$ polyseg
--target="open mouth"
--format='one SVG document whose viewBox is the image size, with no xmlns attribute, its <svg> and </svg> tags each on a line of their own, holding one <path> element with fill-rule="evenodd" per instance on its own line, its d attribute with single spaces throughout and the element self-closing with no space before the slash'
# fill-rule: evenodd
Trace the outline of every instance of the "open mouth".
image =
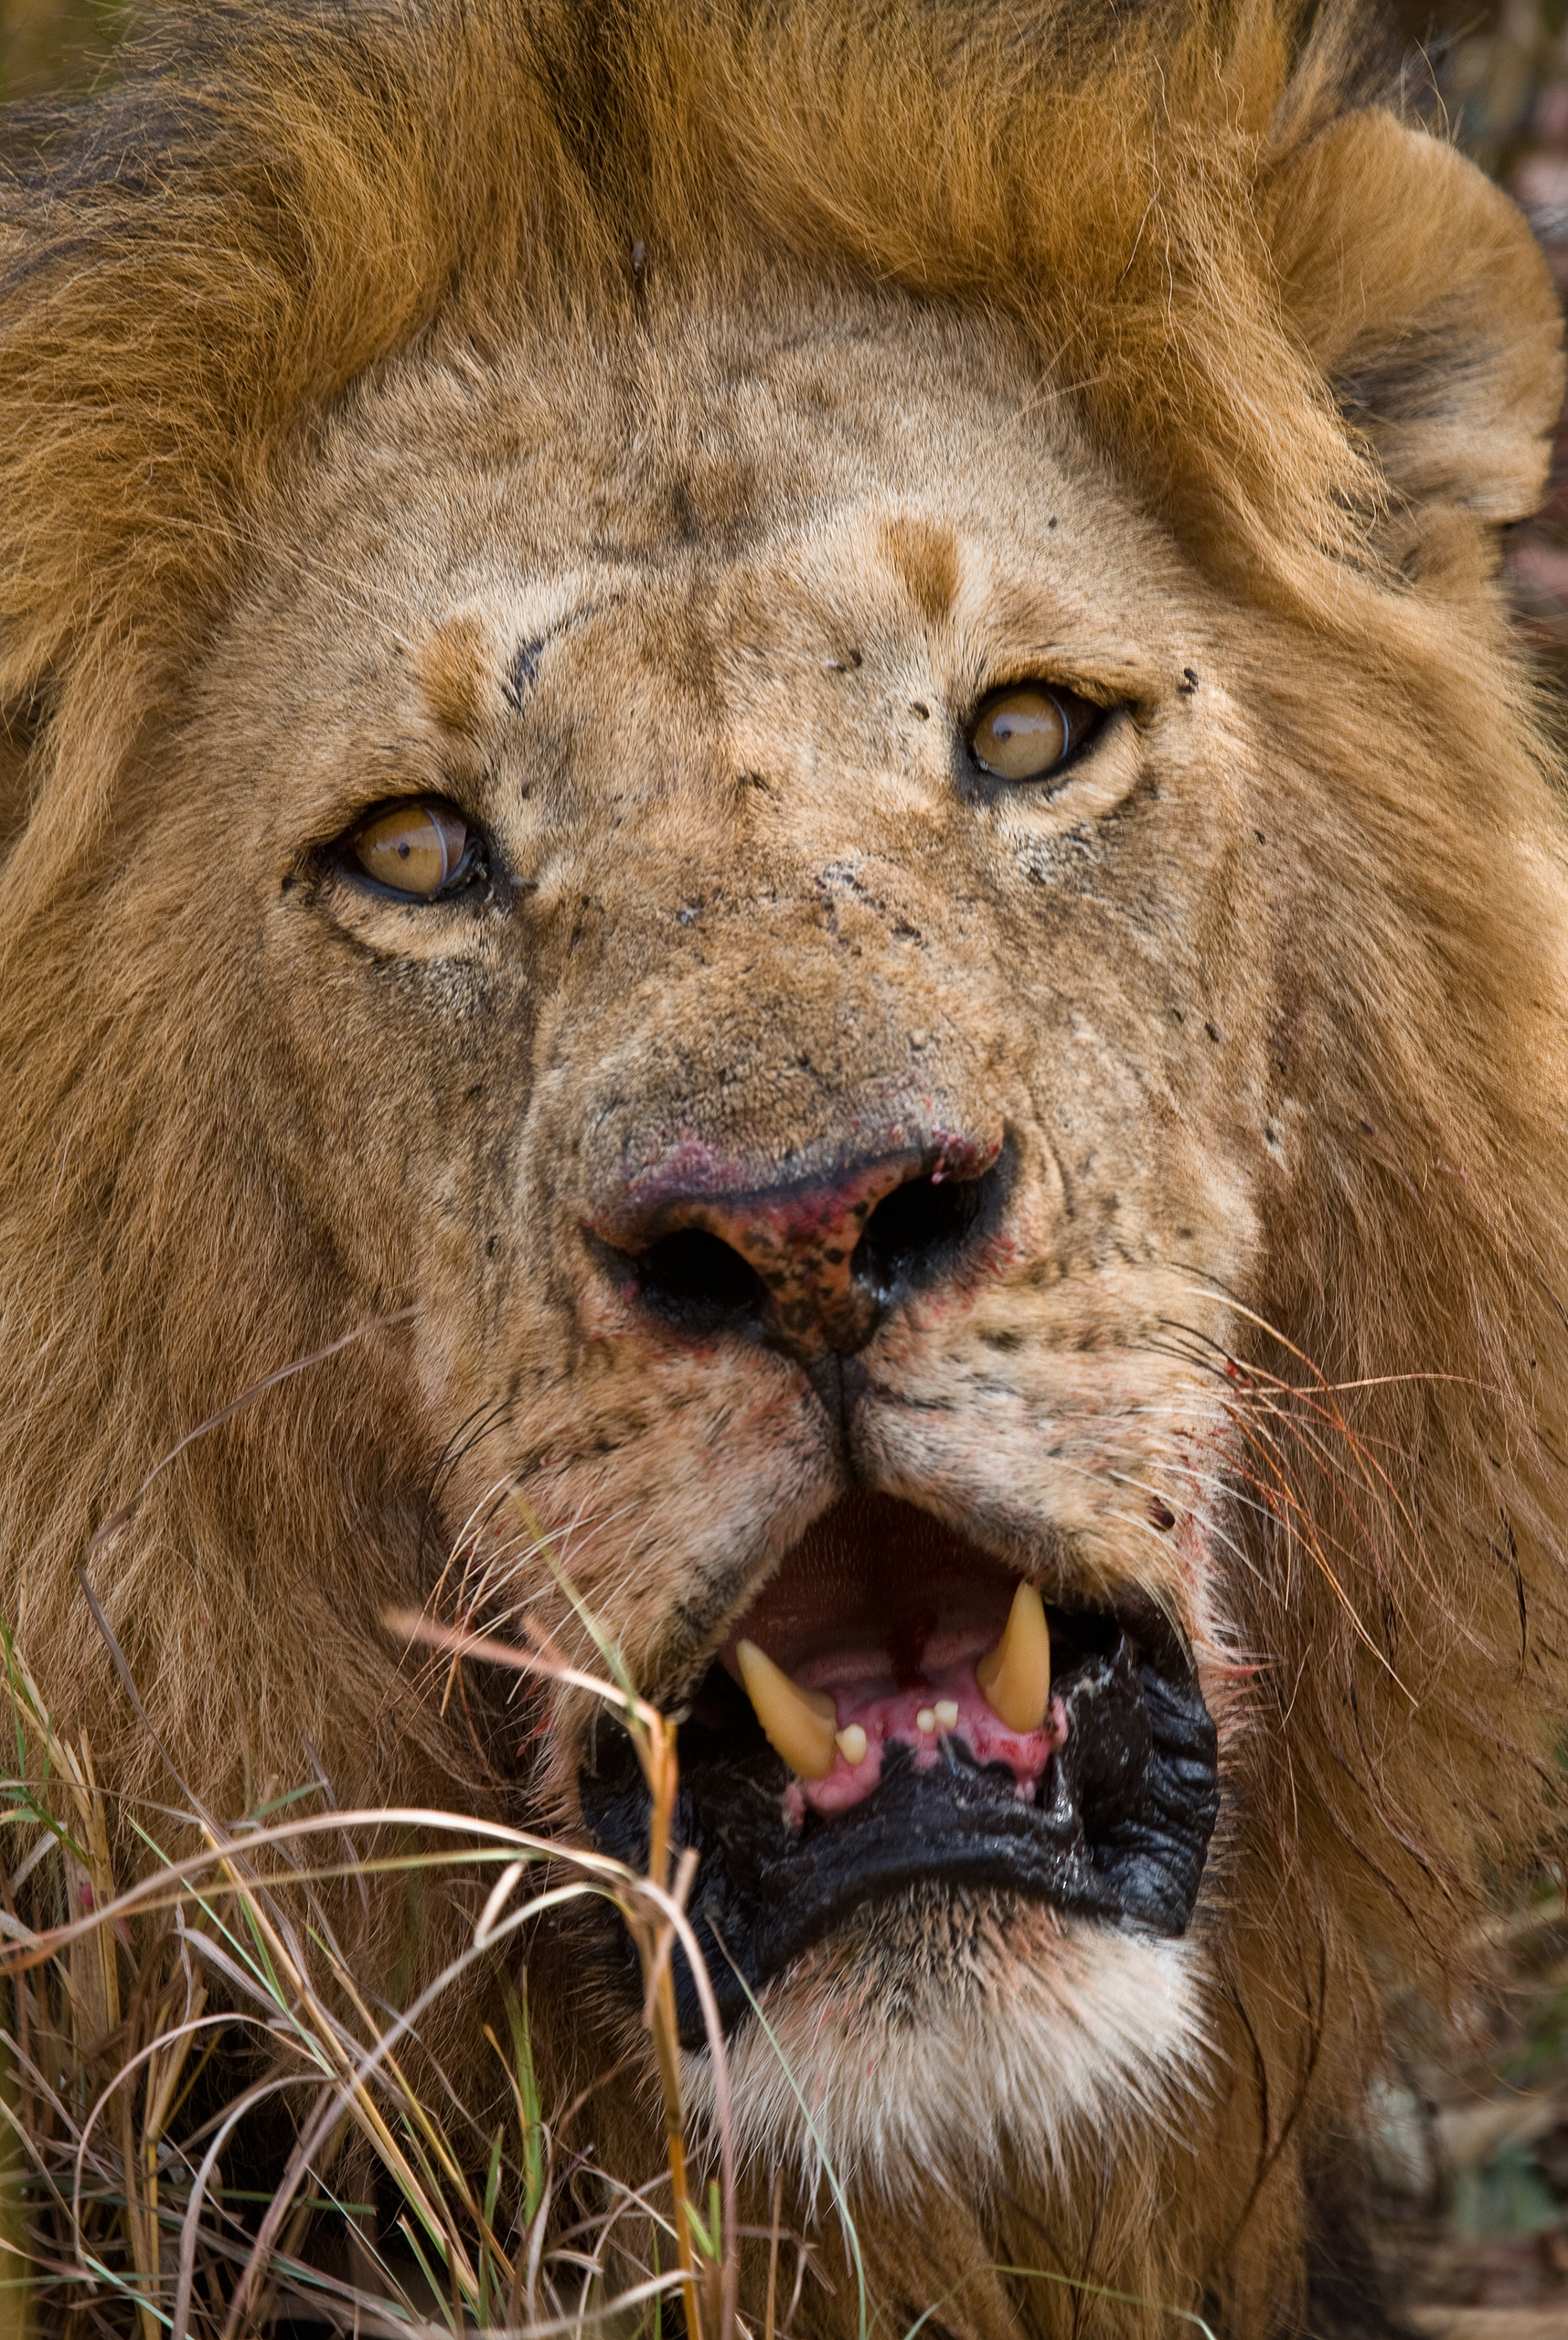
<svg viewBox="0 0 1568 2340">
<path fill-rule="evenodd" d="M 678 1735 L 679 1785 L 674 1837 L 699 1855 L 688 1906 L 726 2029 L 734 2027 L 765 1982 L 859 1908 L 932 1884 L 999 1890 L 1169 1937 L 1187 1929 L 1218 1810 L 1217 1737 L 1179 1640 L 1156 1614 L 1047 1606 L 1035 1588 L 925 1512 L 891 1498 L 857 1492 L 839 1501 L 792 1549 L 698 1686 Z M 629 1740 L 617 1729 L 599 1731 L 580 1776 L 584 1817 L 602 1850 L 641 1865 L 648 1843 L 648 1799 Z M 695 2046 L 705 2037 L 695 1984 L 678 1951 L 674 1971 L 682 2041 Z"/>
</svg>

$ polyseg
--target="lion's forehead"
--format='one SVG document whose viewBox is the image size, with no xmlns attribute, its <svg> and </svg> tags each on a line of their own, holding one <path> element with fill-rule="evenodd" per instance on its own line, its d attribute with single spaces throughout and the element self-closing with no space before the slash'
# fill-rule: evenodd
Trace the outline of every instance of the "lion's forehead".
<svg viewBox="0 0 1568 2340">
<path fill-rule="evenodd" d="M 772 686 L 816 681 L 837 650 L 906 651 L 945 625 L 959 656 L 988 644 L 1023 658 L 1061 636 L 1088 635 L 1098 655 L 1136 667 L 1169 657 L 1171 619 L 1197 624 L 1200 598 L 1176 550 L 1081 440 L 1067 407 L 1003 349 L 975 349 L 975 326 L 935 329 L 906 302 L 884 315 L 791 319 L 788 332 L 685 333 L 659 357 L 560 340 L 478 369 L 438 358 L 411 362 L 352 401 L 278 520 L 257 589 L 240 612 L 235 656 L 276 665 L 283 697 L 296 709 L 314 689 L 340 700 L 386 683 L 386 655 L 462 607 L 486 613 L 485 651 L 499 667 L 534 645 L 558 644 L 586 614 L 648 692 L 653 673 L 770 721 Z M 298 657 L 302 608 L 314 620 L 312 657 Z"/>
</svg>

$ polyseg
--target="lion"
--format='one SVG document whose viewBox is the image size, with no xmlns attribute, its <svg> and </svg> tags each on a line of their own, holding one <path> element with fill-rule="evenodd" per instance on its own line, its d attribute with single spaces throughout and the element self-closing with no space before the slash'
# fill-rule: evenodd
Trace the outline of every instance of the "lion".
<svg viewBox="0 0 1568 2340">
<path fill-rule="evenodd" d="M 132 1877 L 149 1808 L 240 1815 L 266 1782 L 319 1781 L 336 1802 L 508 1816 L 634 1865 L 648 1855 L 648 1794 L 614 1715 L 560 1676 L 443 1699 L 399 1618 L 414 1611 L 595 1667 L 607 1649 L 677 1733 L 677 1841 L 702 1974 L 676 1953 L 685 2089 L 713 2133 L 719 2024 L 744 2200 L 859 2239 L 873 2321 L 965 2335 L 1320 2332 L 1358 2289 L 1346 2210 L 1391 1988 L 1443 1989 L 1479 1910 L 1550 1843 L 1566 1697 L 1568 856 L 1561 768 L 1499 588 L 1503 529 L 1537 506 L 1563 386 L 1558 307 L 1521 216 L 1405 102 L 1355 18 L 1259 0 L 1099 9 L 1067 0 L 916 0 L 272 1 L 162 14 L 99 94 L 12 137 L 0 315 L 0 974 L 9 1068 L 0 1144 L 4 1612 L 63 1731 L 88 1733 Z M 613 1922 L 571 1908 L 525 1941 L 539 2057 L 563 2088 L 630 2058 L 599 2147 L 631 2183 L 652 2169 L 640 1978 Z M 475 1924 L 458 1888 L 432 1894 L 422 1973 Z M 799 2331 L 852 2332 L 855 2285 L 807 2290 Z M 372 1889 L 362 1971 L 379 1990 L 400 1924 Z"/>
</svg>

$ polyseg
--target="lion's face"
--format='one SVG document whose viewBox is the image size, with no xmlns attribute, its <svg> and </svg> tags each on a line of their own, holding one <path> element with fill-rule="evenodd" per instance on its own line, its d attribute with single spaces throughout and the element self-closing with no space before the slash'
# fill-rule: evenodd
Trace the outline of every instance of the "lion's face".
<svg viewBox="0 0 1568 2340">
<path fill-rule="evenodd" d="M 537 1536 L 649 1694 L 683 1709 L 684 1825 L 704 1853 L 691 1901 L 800 2057 L 837 2062 L 828 2125 L 857 2130 L 870 2021 L 943 2078 L 985 2026 L 1034 2008 L 1093 2044 L 1056 2060 L 1031 2111 L 1194 2051 L 1202 2029 L 1189 1931 L 1213 1822 L 1230 1622 L 1211 1544 L 1232 1301 L 1248 1297 L 1267 1202 L 1288 1174 L 1293 1105 L 1267 1060 L 1274 993 L 1258 934 L 1282 881 L 1277 804 L 1314 785 L 1243 704 L 1258 650 L 991 337 L 865 309 L 805 339 L 767 318 L 606 369 L 577 352 L 572 398 L 541 434 L 536 382 L 519 361 L 471 419 L 462 381 L 434 369 L 354 410 L 214 663 L 187 747 L 233 855 L 198 992 L 227 1003 L 229 1058 L 253 1065 L 257 1167 L 293 1195 L 373 1308 L 415 1306 L 385 1436 L 410 1483 L 432 1480 L 464 1611 L 559 1629 L 571 1620 Z M 639 1857 L 646 1800 L 621 1734 L 572 1708 L 551 1737 L 548 1784 L 608 1849 Z M 1049 1635 L 1022 1649 L 1001 1715 L 978 1683 L 1021 1582 L 1039 1587 Z M 794 1679 L 763 1702 L 774 1752 L 742 1687 L 742 1641 Z M 745 1995 L 714 1947 L 720 2004 L 733 2022 Z M 933 2110 L 918 2077 L 901 2095 L 912 2135 Z"/>
</svg>

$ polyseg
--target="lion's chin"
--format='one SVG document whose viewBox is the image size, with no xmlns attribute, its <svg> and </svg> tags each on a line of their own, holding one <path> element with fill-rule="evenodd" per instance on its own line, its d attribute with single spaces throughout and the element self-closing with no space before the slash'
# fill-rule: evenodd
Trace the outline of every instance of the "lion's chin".
<svg viewBox="0 0 1568 2340">
<path fill-rule="evenodd" d="M 1016 2143 L 1051 2184 L 1070 2185 L 1074 2155 L 1190 2120 L 1194 2100 L 1208 2094 L 1213 2066 L 1199 1942 L 1121 1934 L 1007 1895 L 955 1893 L 928 1886 L 878 1907 L 866 1907 L 762 1993 L 760 2016 L 728 2043 L 727 2062 L 734 2138 L 741 2156 L 793 2169 L 808 2195 L 825 2184 L 897 2194 L 914 2167 L 962 2196 Z M 699 2050 L 683 2058 L 686 2100 L 711 2131 L 716 2110 L 711 2058 Z"/>
<path fill-rule="evenodd" d="M 978 1684 L 987 1644 L 1008 1632 L 1019 1577 L 928 1513 L 885 1497 L 857 1493 L 834 1506 L 784 1558 L 696 1689 L 680 1735 L 676 1841 L 699 1854 L 688 1904 L 725 2030 L 745 2029 L 758 1993 L 775 1980 L 831 1971 L 841 1957 L 861 1979 L 870 1971 L 920 1981 L 922 2000 L 951 2001 L 978 1909 L 1032 1909 L 1049 1944 L 1063 1940 L 1059 1920 L 1070 1913 L 1139 1937 L 1179 1939 L 1191 1918 L 1218 1807 L 1216 1735 L 1185 1652 L 1159 1620 L 1088 1605 L 1044 1608 L 1032 1593 L 1041 1672 L 1037 1704 L 1011 1729 L 997 1721 Z M 601 1733 L 579 1779 L 583 1816 L 603 1851 L 640 1866 L 648 1840 L 648 1798 L 633 1749 L 621 1733 Z M 818 1687 L 825 1765 L 817 1779 L 794 1778 L 735 1677 L 734 1651 L 754 1651 L 768 1639 L 793 1673 L 767 1667 L 812 1732 L 811 1691 L 788 1688 L 795 1675 Z M 675 1976 L 682 2043 L 696 2048 L 706 2036 L 700 2003 L 685 1953 L 676 1953 Z M 887 2018 L 879 1999 L 849 2025 L 858 2040 Z M 877 1943 L 901 1947 L 867 1958 L 866 1928 Z M 626 1983 L 638 1983 L 628 1947 Z M 904 2053 L 936 2054 L 929 2040 Z"/>
</svg>

